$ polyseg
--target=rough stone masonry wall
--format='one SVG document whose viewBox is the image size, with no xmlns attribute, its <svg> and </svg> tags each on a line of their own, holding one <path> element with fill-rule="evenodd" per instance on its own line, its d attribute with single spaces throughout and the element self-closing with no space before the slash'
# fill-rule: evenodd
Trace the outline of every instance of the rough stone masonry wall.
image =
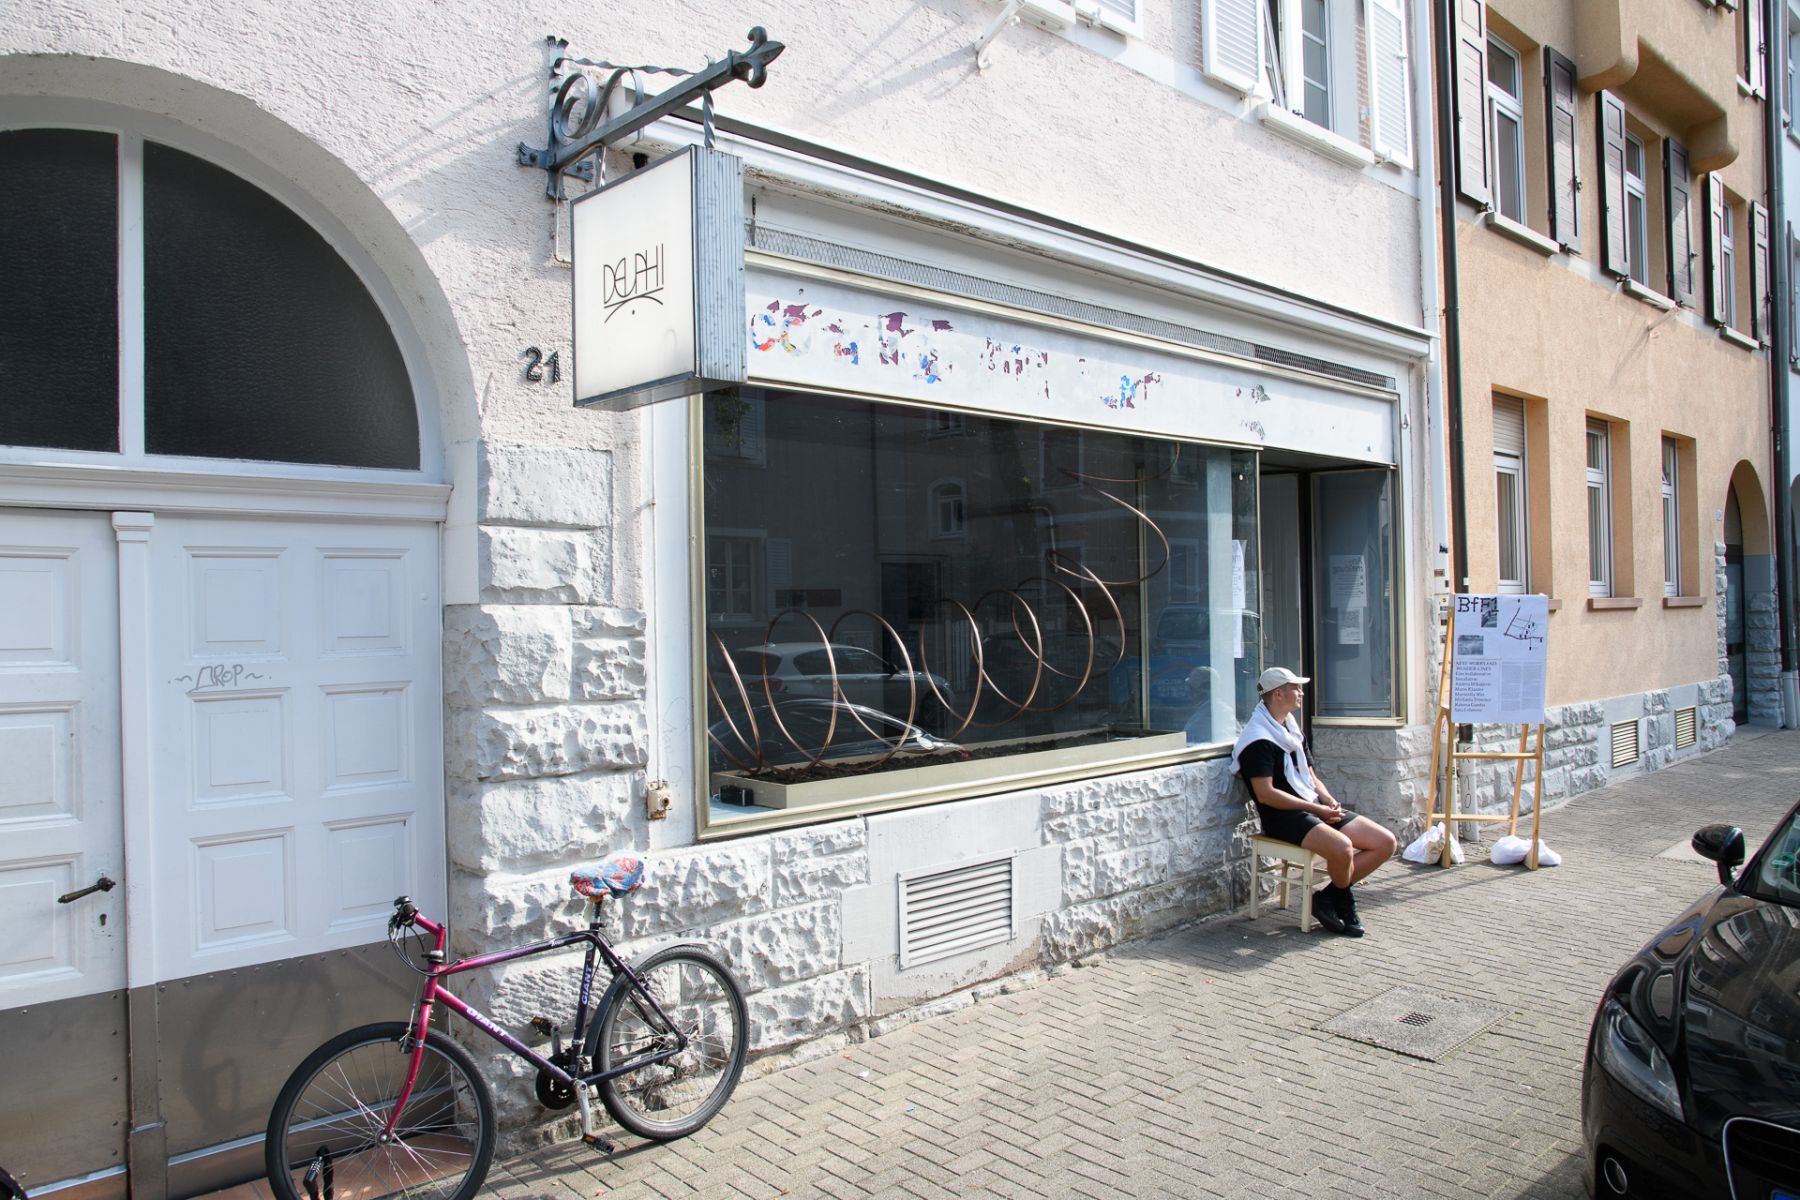
<svg viewBox="0 0 1800 1200">
<path fill-rule="evenodd" d="M 608 604 L 612 463 L 607 451 L 489 444 L 483 452 L 479 523 L 484 562 L 480 604 L 446 608 L 444 638 L 451 911 L 459 954 L 485 952 L 577 928 L 585 909 L 568 898 L 568 870 L 610 852 L 649 846 L 642 798 L 646 739 L 645 614 Z M 628 956 L 672 940 L 698 940 L 719 950 L 740 975 L 748 992 L 752 1052 L 768 1063 L 868 1036 L 905 1015 L 879 1003 L 871 958 L 846 954 L 843 894 L 870 883 L 869 818 L 857 818 L 655 854 L 646 887 L 613 914 L 612 929 Z M 1063 784 L 1034 793 L 1037 819 L 1029 851 L 1055 850 L 1057 884 L 1022 924 L 1022 945 L 998 959 L 973 958 L 925 1008 L 967 1002 L 996 975 L 1066 962 L 1175 923 L 1235 907 L 1247 897 L 1247 805 L 1221 760 Z M 580 956 L 573 953 L 517 963 L 472 977 L 466 993 L 514 1030 L 539 1013 L 565 1019 Z M 566 1131 L 566 1123 L 545 1121 L 523 1080 L 496 1090 L 514 1145 Z M 524 1076 L 516 1059 L 495 1054 L 496 1072 Z"/>
<path fill-rule="evenodd" d="M 1546 712 L 1543 802 L 1546 806 L 1608 784 L 1616 774 L 1611 764 L 1611 723 L 1639 715 L 1639 760 L 1625 769 L 1633 773 L 1663 769 L 1675 760 L 1723 746 L 1735 729 L 1732 713 L 1732 687 L 1726 651 L 1726 594 L 1725 547 L 1715 544 L 1715 588 L 1717 619 L 1718 675 L 1695 684 L 1692 701 L 1696 708 L 1696 744 L 1676 750 L 1672 689 L 1653 690 L 1637 696 L 1596 699 L 1552 708 Z M 1458 781 L 1457 810 L 1487 813 L 1505 812 L 1510 807 L 1515 773 L 1511 763 L 1467 763 Z M 1517 726 L 1477 726 L 1472 748 L 1483 751 L 1516 750 L 1520 747 Z M 1531 811 L 1533 783 L 1528 766 L 1520 799 L 1521 814 Z M 1458 837 L 1480 840 L 1494 827 L 1470 824 L 1460 827 Z M 1773 594 L 1767 597 L 1772 629 Z M 1747 598 L 1747 611 L 1760 594 Z"/>
</svg>

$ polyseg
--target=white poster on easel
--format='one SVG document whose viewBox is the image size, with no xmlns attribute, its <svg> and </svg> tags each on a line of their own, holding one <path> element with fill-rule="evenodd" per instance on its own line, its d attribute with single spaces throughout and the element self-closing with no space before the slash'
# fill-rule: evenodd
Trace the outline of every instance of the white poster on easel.
<svg viewBox="0 0 1800 1200">
<path fill-rule="evenodd" d="M 1545 694 L 1548 599 L 1541 595 L 1485 595 L 1457 594 L 1453 598 L 1450 699 L 1451 721 L 1460 724 L 1542 724 L 1545 720 Z"/>
</svg>

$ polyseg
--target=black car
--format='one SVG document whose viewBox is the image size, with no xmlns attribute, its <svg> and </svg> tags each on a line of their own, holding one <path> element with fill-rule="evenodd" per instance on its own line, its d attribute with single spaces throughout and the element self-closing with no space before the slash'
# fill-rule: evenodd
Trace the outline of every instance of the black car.
<svg viewBox="0 0 1800 1200">
<path fill-rule="evenodd" d="M 1722 886 L 1692 906 L 1634 957 L 1612 980 L 1596 1013 L 1588 1044 L 1582 1094 L 1588 1189 L 1593 1196 L 1800 1200 L 1800 851 L 1800 808 L 1797 804 L 1740 875 L 1745 843 L 1740 829 L 1725 825 L 1709 826 L 1694 834 L 1694 850 L 1717 863 Z"/>
</svg>

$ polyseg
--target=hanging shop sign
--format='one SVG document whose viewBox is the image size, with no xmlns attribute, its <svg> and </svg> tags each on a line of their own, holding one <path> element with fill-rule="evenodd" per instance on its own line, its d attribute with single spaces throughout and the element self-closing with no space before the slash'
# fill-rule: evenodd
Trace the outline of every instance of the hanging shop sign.
<svg viewBox="0 0 1800 1200">
<path fill-rule="evenodd" d="M 572 203 L 574 385 L 576 405 L 624 410 L 659 401 L 741 384 L 746 380 L 743 169 L 739 158 L 697 145 L 668 156 L 617 181 L 606 184 Z"/>
<path fill-rule="evenodd" d="M 1546 647 L 1548 623 L 1548 598 L 1542 595 L 1488 595 L 1460 594 L 1453 596 L 1450 697 L 1451 721 L 1460 724 L 1542 724 L 1545 718 Z"/>
</svg>

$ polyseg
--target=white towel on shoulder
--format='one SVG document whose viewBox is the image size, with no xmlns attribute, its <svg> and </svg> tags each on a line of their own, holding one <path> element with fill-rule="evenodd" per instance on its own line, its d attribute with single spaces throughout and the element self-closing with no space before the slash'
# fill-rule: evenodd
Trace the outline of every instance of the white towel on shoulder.
<svg viewBox="0 0 1800 1200">
<path fill-rule="evenodd" d="M 1257 741 L 1270 741 L 1282 750 L 1286 760 L 1284 773 L 1293 794 L 1308 802 L 1316 802 L 1317 794 L 1310 768 L 1305 759 L 1303 738 L 1299 724 L 1291 712 L 1284 722 L 1277 723 L 1264 703 L 1259 703 L 1233 746 L 1231 769 L 1233 774 L 1240 774 L 1239 757 L 1246 748 Z"/>
</svg>

